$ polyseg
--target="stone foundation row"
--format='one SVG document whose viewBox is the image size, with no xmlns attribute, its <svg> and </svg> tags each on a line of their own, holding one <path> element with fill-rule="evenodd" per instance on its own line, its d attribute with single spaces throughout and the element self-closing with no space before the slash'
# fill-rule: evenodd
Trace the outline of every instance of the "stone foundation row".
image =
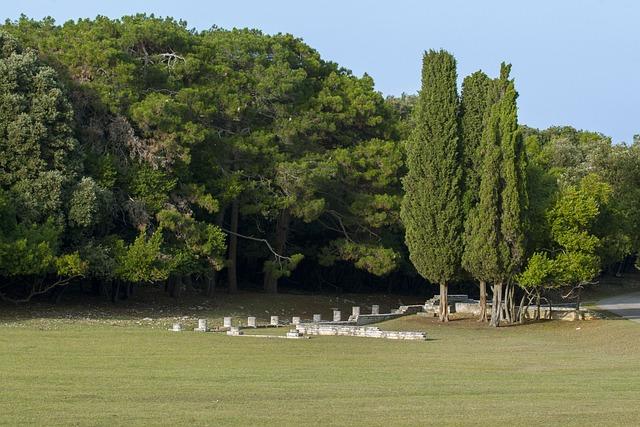
<svg viewBox="0 0 640 427">
<path fill-rule="evenodd" d="M 393 339 L 412 340 L 419 340 L 423 341 L 427 339 L 426 333 L 417 331 L 383 331 L 376 327 L 352 326 L 345 326 L 321 324 L 308 323 L 297 325 L 297 331 L 302 334 L 307 335 L 340 336 L 349 336 L 360 337 Z"/>
</svg>

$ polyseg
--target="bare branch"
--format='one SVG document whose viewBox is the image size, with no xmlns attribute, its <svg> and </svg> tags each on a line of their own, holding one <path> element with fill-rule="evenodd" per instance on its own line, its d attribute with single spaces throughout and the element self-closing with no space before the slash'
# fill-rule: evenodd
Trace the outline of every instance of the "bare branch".
<svg viewBox="0 0 640 427">
<path fill-rule="evenodd" d="M 283 255 L 278 254 L 273 248 L 267 239 L 260 238 L 239 234 L 224 228 L 221 228 L 224 232 L 235 236 L 249 240 L 260 242 L 265 244 L 269 250 L 274 256 L 278 261 L 285 260 L 291 261 L 291 258 Z"/>
<path fill-rule="evenodd" d="M 55 287 L 64 286 L 68 284 L 71 281 L 78 278 L 83 277 L 82 275 L 77 275 L 62 279 L 61 279 L 51 284 L 43 286 L 42 283 L 37 285 L 33 285 L 30 292 L 26 297 L 22 298 L 15 299 L 8 296 L 4 293 L 0 292 L 0 297 L 3 301 L 10 302 L 16 304 L 28 302 L 35 296 L 47 293 Z"/>
<path fill-rule="evenodd" d="M 159 55 L 169 68 L 172 68 L 179 61 L 185 62 L 185 58 L 173 52 L 169 53 L 163 53 L 159 54 Z"/>
</svg>

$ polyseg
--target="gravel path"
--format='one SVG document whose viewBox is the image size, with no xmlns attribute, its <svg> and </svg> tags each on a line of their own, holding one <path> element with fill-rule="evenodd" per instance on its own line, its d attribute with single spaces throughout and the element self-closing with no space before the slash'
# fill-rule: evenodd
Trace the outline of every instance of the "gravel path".
<svg viewBox="0 0 640 427">
<path fill-rule="evenodd" d="M 598 308 L 605 310 L 626 318 L 632 321 L 640 323 L 640 292 L 625 294 L 606 298 L 599 301 Z"/>
</svg>

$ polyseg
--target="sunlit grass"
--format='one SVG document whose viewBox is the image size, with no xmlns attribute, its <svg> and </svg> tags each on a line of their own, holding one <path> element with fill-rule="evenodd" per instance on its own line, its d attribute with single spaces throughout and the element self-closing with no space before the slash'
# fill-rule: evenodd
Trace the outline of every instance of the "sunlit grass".
<svg viewBox="0 0 640 427">
<path fill-rule="evenodd" d="M 639 425 L 640 417 L 640 326 L 624 320 L 581 322 L 548 322 L 494 330 L 471 320 L 457 320 L 441 326 L 432 319 L 413 316 L 388 322 L 380 326 L 391 329 L 426 330 L 431 338 L 427 343 L 344 337 L 317 337 L 307 340 L 288 340 L 228 337 L 221 334 L 172 333 L 160 328 L 67 322 L 48 329 L 44 324 L 22 324 L 0 327 L 0 424 L 77 425 L 343 425 L 514 424 L 527 425 Z"/>
</svg>

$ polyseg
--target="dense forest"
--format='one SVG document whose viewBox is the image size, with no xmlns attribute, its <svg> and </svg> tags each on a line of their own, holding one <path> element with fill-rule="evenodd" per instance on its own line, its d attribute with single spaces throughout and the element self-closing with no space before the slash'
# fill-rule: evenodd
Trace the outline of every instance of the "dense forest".
<svg viewBox="0 0 640 427">
<path fill-rule="evenodd" d="M 640 139 L 629 145 L 615 144 L 601 133 L 558 127 L 538 131 L 517 122 L 517 90 L 506 63 L 495 78 L 479 71 L 463 78 L 459 91 L 455 59 L 445 51 L 425 52 L 420 94 L 383 98 L 368 75 L 357 77 L 290 34 L 268 35 L 256 30 L 190 30 L 185 22 L 143 15 L 112 19 L 100 17 L 57 24 L 51 19 L 7 21 L 0 29 L 0 299 L 23 303 L 37 296 L 58 298 L 70 284 L 114 300 L 126 298 L 136 286 L 161 286 L 174 298 L 187 291 L 210 296 L 217 290 L 261 289 L 274 294 L 281 287 L 305 291 L 367 291 L 438 292 L 430 283 L 439 284 L 443 297 L 448 286 L 458 286 L 486 297 L 493 288 L 494 307 L 504 305 L 503 318 L 511 322 L 518 294 L 537 302 L 551 291 L 571 299 L 603 273 L 622 274 L 633 266 L 640 243 Z"/>
</svg>

